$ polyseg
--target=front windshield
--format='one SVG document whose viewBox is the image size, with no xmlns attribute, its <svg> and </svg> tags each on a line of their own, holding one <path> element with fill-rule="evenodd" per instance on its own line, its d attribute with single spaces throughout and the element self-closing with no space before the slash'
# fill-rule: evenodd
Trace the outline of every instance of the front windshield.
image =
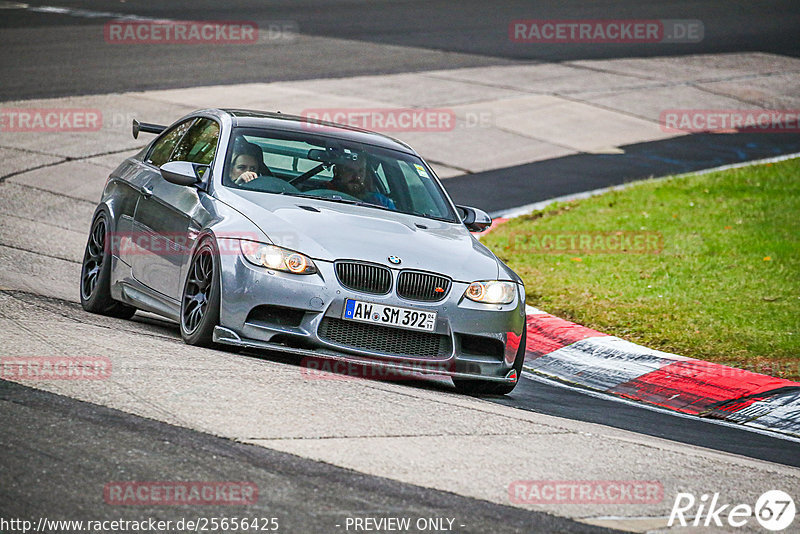
<svg viewBox="0 0 800 534">
<path fill-rule="evenodd" d="M 239 128 L 234 130 L 233 139 L 227 154 L 223 186 L 273 194 L 285 194 L 355 204 L 453 222 L 457 220 L 439 184 L 434 180 L 424 162 L 415 156 L 373 146 L 308 134 L 279 134 L 272 131 Z"/>
</svg>

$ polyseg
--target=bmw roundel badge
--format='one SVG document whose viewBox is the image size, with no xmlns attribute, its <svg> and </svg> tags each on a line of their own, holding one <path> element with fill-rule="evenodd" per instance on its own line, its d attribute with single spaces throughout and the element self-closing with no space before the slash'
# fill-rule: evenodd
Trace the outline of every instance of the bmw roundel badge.
<svg viewBox="0 0 800 534">
<path fill-rule="evenodd" d="M 399 257 L 395 256 L 389 256 L 388 259 L 389 262 L 396 265 L 400 264 L 402 260 Z"/>
</svg>

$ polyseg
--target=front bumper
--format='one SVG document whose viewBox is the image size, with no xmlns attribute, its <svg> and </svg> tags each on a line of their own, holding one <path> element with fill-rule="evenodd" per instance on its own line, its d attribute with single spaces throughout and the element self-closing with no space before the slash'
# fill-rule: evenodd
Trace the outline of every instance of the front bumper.
<svg viewBox="0 0 800 534">
<path fill-rule="evenodd" d="M 220 326 L 215 330 L 214 341 L 238 346 L 282 351 L 305 356 L 347 361 L 405 371 L 506 382 L 516 357 L 525 319 L 524 290 L 520 285 L 516 301 L 506 305 L 490 305 L 473 302 L 462 297 L 468 284 L 454 281 L 446 298 L 435 303 L 406 300 L 396 295 L 394 288 L 386 295 L 376 295 L 354 291 L 342 286 L 336 276 L 333 263 L 315 260 L 319 273 L 312 275 L 294 275 L 251 265 L 238 254 L 220 256 L 222 270 L 221 285 Z M 438 312 L 435 328 L 430 334 L 389 327 L 343 321 L 342 316 L 346 299 Z M 437 344 L 437 349 L 427 354 L 415 353 L 419 345 L 429 345 L 433 339 Z M 349 328 L 359 332 L 357 336 L 346 335 Z M 391 269 L 395 281 L 401 269 Z"/>
</svg>

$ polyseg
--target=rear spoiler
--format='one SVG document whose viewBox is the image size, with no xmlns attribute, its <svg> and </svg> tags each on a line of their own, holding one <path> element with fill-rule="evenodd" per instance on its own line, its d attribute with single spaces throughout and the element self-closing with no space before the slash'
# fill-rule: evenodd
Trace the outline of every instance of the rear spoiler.
<svg viewBox="0 0 800 534">
<path fill-rule="evenodd" d="M 165 130 L 166 126 L 159 125 L 155 124 L 145 123 L 141 123 L 137 120 L 135 118 L 132 122 L 132 133 L 134 138 L 137 139 L 140 132 L 159 134 Z"/>
</svg>

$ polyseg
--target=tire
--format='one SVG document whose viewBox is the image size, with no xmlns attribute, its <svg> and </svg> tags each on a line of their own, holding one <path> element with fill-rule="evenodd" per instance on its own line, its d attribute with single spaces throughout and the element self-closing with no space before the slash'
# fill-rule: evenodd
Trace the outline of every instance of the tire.
<svg viewBox="0 0 800 534">
<path fill-rule="evenodd" d="M 99 212 L 93 220 L 82 263 L 80 286 L 80 295 L 82 307 L 88 312 L 120 318 L 128 319 L 134 315 L 136 308 L 116 301 L 111 297 L 110 290 L 111 264 L 111 254 L 107 244 L 108 226 L 108 215 L 104 212 Z"/>
<path fill-rule="evenodd" d="M 492 381 L 454 378 L 452 380 L 458 392 L 467 395 L 475 396 L 478 395 L 503 395 L 511 393 L 517 385 L 520 379 L 526 350 L 526 344 L 527 324 L 525 324 L 523 330 L 518 349 L 513 366 L 517 374 L 517 378 L 515 382 L 511 383 L 501 383 Z"/>
<path fill-rule="evenodd" d="M 182 294 L 180 316 L 180 324 L 181 336 L 185 343 L 196 346 L 209 347 L 217 347 L 213 340 L 213 332 L 219 321 L 220 297 L 220 270 L 219 255 L 212 239 L 205 238 L 194 252 Z"/>
</svg>

